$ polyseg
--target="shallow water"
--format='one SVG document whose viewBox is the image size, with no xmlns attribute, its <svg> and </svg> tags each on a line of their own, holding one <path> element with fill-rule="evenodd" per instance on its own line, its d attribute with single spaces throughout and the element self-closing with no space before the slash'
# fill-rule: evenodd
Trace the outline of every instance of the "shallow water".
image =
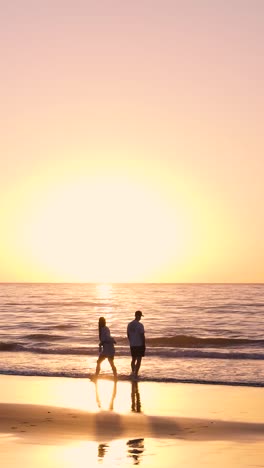
<svg viewBox="0 0 264 468">
<path fill-rule="evenodd" d="M 141 378 L 147 380 L 158 380 L 227 383 L 245 385 L 264 385 L 264 340 L 263 333 L 264 285 L 258 284 L 115 284 L 0 284 L 0 373 L 30 375 L 50 375 L 84 377 L 91 375 L 94 371 L 98 350 L 98 317 L 104 315 L 117 342 L 115 359 L 120 377 L 126 379 L 130 369 L 130 358 L 126 332 L 127 323 L 134 318 L 134 312 L 138 309 L 142 310 L 147 342 L 147 351 L 141 367 Z M 109 373 L 109 366 L 107 362 L 102 367 L 103 372 Z"/>
</svg>

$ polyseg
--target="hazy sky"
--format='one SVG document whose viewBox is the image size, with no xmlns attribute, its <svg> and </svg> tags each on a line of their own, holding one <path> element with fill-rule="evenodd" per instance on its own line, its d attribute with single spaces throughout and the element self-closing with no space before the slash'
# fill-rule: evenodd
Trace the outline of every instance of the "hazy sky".
<svg viewBox="0 0 264 468">
<path fill-rule="evenodd" d="M 260 0 L 145 0 L 136 1 L 42 0 L 12 0 L 12 2 L 1 1 L 0 32 L 1 61 L 0 112 L 1 127 L 0 150 L 0 281 L 91 281 L 264 282 L 263 210 L 264 32 L 264 2 Z"/>
</svg>

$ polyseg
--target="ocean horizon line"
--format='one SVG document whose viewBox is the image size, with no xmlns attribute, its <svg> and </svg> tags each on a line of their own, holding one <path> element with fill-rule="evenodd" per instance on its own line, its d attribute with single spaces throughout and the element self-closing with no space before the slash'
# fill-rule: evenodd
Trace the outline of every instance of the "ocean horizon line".
<svg viewBox="0 0 264 468">
<path fill-rule="evenodd" d="M 26 284 L 37 284 L 41 285 L 42 284 L 46 285 L 51 284 L 60 284 L 62 285 L 67 284 L 71 285 L 84 284 L 98 285 L 102 284 L 123 285 L 139 285 L 143 284 L 150 285 L 264 285 L 264 282 L 151 282 L 145 281 L 133 282 L 101 281 L 41 281 L 0 281 L 0 284 L 19 284 L 17 285 Z"/>
</svg>

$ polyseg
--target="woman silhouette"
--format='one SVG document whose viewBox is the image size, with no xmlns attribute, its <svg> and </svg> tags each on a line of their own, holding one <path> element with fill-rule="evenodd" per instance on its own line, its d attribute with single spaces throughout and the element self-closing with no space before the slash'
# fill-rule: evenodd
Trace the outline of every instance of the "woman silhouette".
<svg viewBox="0 0 264 468">
<path fill-rule="evenodd" d="M 98 322 L 99 336 L 100 343 L 99 344 L 99 357 L 97 363 L 95 377 L 99 377 L 98 376 L 100 372 L 101 363 L 107 358 L 109 362 L 113 372 L 114 377 L 117 378 L 117 372 L 114 363 L 115 348 L 114 345 L 116 343 L 114 339 L 111 335 L 110 330 L 106 325 L 106 321 L 104 317 L 100 317 Z"/>
</svg>

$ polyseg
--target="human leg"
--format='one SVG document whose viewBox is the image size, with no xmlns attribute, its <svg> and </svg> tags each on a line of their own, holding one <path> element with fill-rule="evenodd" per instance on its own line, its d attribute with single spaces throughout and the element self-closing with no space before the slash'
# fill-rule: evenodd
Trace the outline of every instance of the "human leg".
<svg viewBox="0 0 264 468">
<path fill-rule="evenodd" d="M 138 356 L 136 359 L 135 365 L 135 369 L 134 372 L 137 377 L 141 364 L 142 356 Z"/>
<path fill-rule="evenodd" d="M 114 357 L 108 357 L 108 360 L 112 369 L 113 373 L 115 377 L 117 376 L 117 372 L 114 362 Z"/>
<path fill-rule="evenodd" d="M 131 369 L 133 374 L 135 373 L 136 361 L 137 358 L 133 356 L 132 355 L 131 365 Z"/>
<path fill-rule="evenodd" d="M 105 357 L 105 356 L 100 355 L 97 361 L 97 363 L 95 375 L 98 376 L 100 372 L 101 363 L 104 361 Z"/>
</svg>

